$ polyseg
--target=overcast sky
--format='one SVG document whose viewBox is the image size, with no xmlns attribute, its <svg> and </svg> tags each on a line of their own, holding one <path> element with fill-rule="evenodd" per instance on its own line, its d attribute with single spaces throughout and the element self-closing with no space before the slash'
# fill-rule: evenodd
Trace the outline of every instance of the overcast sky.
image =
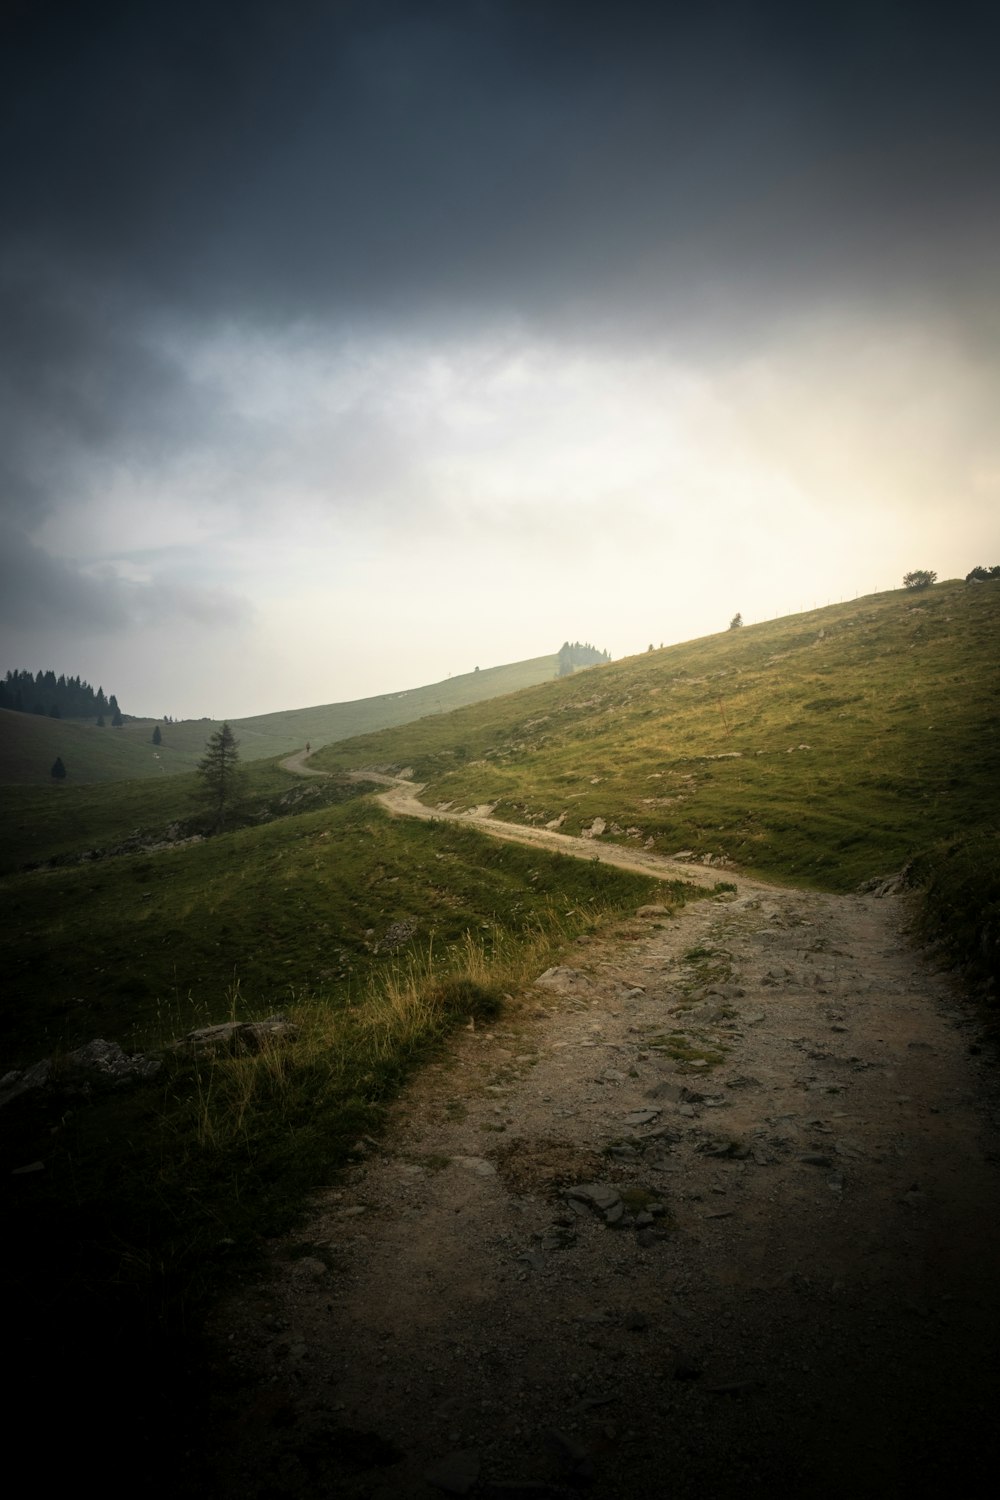
<svg viewBox="0 0 1000 1500">
<path fill-rule="evenodd" d="M 618 656 L 724 629 L 737 609 L 747 622 L 893 586 L 913 567 L 952 577 L 1000 560 L 1000 29 L 996 4 L 590 4 L 583 0 L 231 0 L 62 4 L 23 0 L 0 21 L 0 426 L 0 605 L 7 667 L 79 672 L 135 713 L 228 717 L 365 696 L 556 650 L 565 638 L 588 640 Z"/>
</svg>

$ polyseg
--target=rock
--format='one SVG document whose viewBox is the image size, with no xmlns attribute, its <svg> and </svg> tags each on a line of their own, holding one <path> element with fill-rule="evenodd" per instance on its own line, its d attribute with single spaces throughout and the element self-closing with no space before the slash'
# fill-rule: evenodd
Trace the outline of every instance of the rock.
<svg viewBox="0 0 1000 1500">
<path fill-rule="evenodd" d="M 42 1087 L 48 1082 L 51 1072 L 51 1061 L 46 1057 L 22 1072 L 15 1070 L 6 1073 L 0 1081 L 0 1108 L 23 1093 L 35 1088 Z"/>
<path fill-rule="evenodd" d="M 682 1097 L 682 1089 L 680 1085 L 666 1081 L 661 1081 L 645 1092 L 645 1098 L 656 1100 L 662 1099 L 670 1103 L 678 1103 Z"/>
<path fill-rule="evenodd" d="M 161 1067 L 160 1059 L 150 1058 L 140 1054 L 127 1054 L 115 1043 L 97 1038 L 82 1047 L 71 1052 L 64 1059 L 63 1068 L 69 1073 L 80 1073 L 96 1077 L 115 1084 L 153 1077 Z"/>
<path fill-rule="evenodd" d="M 590 826 L 581 829 L 581 837 L 591 839 L 598 837 L 606 831 L 607 825 L 606 820 L 600 817 L 595 817 Z"/>
<path fill-rule="evenodd" d="M 715 1158 L 722 1159 L 742 1160 L 749 1157 L 751 1148 L 744 1142 L 726 1138 L 716 1138 L 700 1143 L 696 1149 L 699 1153 Z"/>
<path fill-rule="evenodd" d="M 488 1178 L 496 1176 L 496 1166 L 485 1158 L 470 1156 L 457 1156 L 452 1159 L 458 1165 L 480 1177 Z"/>
<path fill-rule="evenodd" d="M 393 952 L 411 939 L 417 930 L 417 922 L 407 919 L 392 923 L 374 949 L 378 952 Z"/>
<path fill-rule="evenodd" d="M 666 906 L 658 904 L 649 904 L 641 906 L 637 909 L 636 916 L 640 918 L 654 918 L 670 915 L 670 910 Z"/>
<path fill-rule="evenodd" d="M 593 986 L 591 980 L 581 972 L 568 966 L 558 965 L 549 968 L 533 982 L 537 985 L 559 994 L 569 994 L 592 990 Z"/>
<path fill-rule="evenodd" d="M 242 1052 L 259 1053 L 272 1043 L 294 1039 L 298 1031 L 283 1015 L 273 1015 L 260 1021 L 228 1022 L 197 1029 L 187 1034 L 180 1046 L 188 1046 L 196 1055 L 227 1054 L 235 1055 Z"/>
<path fill-rule="evenodd" d="M 447 1455 L 425 1473 L 426 1482 L 447 1493 L 457 1495 L 466 1495 L 471 1491 L 478 1481 L 480 1469 L 480 1457 L 477 1450 L 468 1449 L 456 1451 Z"/>
<path fill-rule="evenodd" d="M 652 1123 L 659 1115 L 661 1111 L 657 1109 L 647 1109 L 632 1112 L 623 1117 L 623 1123 L 629 1126 L 637 1127 Z"/>
<path fill-rule="evenodd" d="M 621 1201 L 619 1191 L 610 1184 L 596 1183 L 586 1183 L 569 1188 L 566 1193 L 568 1199 L 586 1203 L 600 1212 L 605 1212 Z"/>
<path fill-rule="evenodd" d="M 808 1164 L 817 1167 L 827 1169 L 832 1169 L 833 1163 L 832 1159 L 827 1155 L 815 1153 L 802 1155 L 800 1159 L 804 1164 Z"/>
</svg>

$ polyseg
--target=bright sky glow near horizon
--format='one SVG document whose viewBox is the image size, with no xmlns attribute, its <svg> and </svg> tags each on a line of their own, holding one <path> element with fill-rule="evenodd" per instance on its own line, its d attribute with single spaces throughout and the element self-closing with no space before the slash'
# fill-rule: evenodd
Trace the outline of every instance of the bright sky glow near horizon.
<svg viewBox="0 0 1000 1500">
<path fill-rule="evenodd" d="M 987 6 L 597 5 L 550 0 L 392 0 L 156 6 L 21 6 L 5 24 L 3 157 L 8 209 L 0 243 L 0 600 L 6 668 L 80 673 L 135 713 L 230 717 L 363 697 L 556 650 L 565 638 L 588 640 L 616 657 L 723 629 L 737 609 L 747 623 L 898 585 L 908 569 L 933 568 L 943 580 L 1000 561 L 1000 107 L 994 78 L 998 16 Z"/>
</svg>

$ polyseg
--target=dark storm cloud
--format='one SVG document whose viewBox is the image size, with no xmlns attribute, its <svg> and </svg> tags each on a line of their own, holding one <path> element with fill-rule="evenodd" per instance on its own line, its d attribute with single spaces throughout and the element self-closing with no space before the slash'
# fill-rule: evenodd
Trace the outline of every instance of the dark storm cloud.
<svg viewBox="0 0 1000 1500">
<path fill-rule="evenodd" d="M 147 467 L 211 441 L 220 412 L 163 353 L 158 334 L 231 324 L 268 330 L 292 323 L 468 329 L 485 320 L 520 322 L 577 339 L 734 341 L 805 305 L 918 306 L 993 347 L 1000 138 L 996 100 L 997 13 L 992 6 L 706 4 L 679 6 L 551 0 L 358 0 L 354 3 L 38 4 L 9 7 L 0 44 L 4 234 L 0 256 L 2 505 L 19 521 L 22 555 L 40 514 L 70 504 L 102 455 L 128 456 Z M 95 610 L 88 583 L 53 574 L 38 586 Z"/>
<path fill-rule="evenodd" d="M 958 259 L 969 272 L 995 228 L 998 131 L 994 66 L 998 27 L 986 5 L 922 11 L 911 5 L 820 6 L 503 3 L 211 4 L 25 7 L 8 51 L 5 177 L 15 240 L 62 256 L 83 276 L 111 277 L 167 304 L 253 316 L 404 313 L 423 302 L 534 313 L 560 307 L 579 317 L 587 303 L 621 307 L 694 280 L 753 279 L 779 293 L 830 275 L 842 282 L 878 273 L 942 281 Z"/>
</svg>

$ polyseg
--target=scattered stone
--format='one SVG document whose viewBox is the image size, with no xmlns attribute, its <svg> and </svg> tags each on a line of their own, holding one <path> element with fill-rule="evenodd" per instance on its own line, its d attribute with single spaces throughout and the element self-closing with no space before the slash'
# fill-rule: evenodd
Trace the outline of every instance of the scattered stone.
<svg viewBox="0 0 1000 1500">
<path fill-rule="evenodd" d="M 425 1478 L 429 1484 L 447 1493 L 457 1495 L 466 1495 L 471 1491 L 478 1481 L 480 1469 L 480 1457 L 478 1451 L 470 1449 L 451 1452 L 425 1473 Z"/>
<path fill-rule="evenodd" d="M 417 923 L 409 918 L 391 924 L 382 938 L 375 946 L 375 952 L 393 952 L 411 939 L 417 931 Z"/>
<path fill-rule="evenodd" d="M 548 989 L 558 994 L 569 994 L 589 991 L 593 989 L 592 981 L 580 971 L 564 965 L 556 965 L 548 969 L 534 981 L 535 985 Z"/>
<path fill-rule="evenodd" d="M 649 1109 L 643 1110 L 635 1111 L 623 1117 L 623 1123 L 629 1126 L 636 1127 L 652 1123 L 659 1115 L 661 1111 L 657 1109 Z"/>
<path fill-rule="evenodd" d="M 259 1021 L 229 1022 L 197 1029 L 188 1033 L 179 1046 L 188 1047 L 197 1055 L 212 1054 L 238 1054 L 242 1052 L 258 1053 L 274 1043 L 295 1039 L 297 1028 L 282 1015 L 276 1014 Z"/>
<path fill-rule="evenodd" d="M 832 1169 L 833 1165 L 832 1159 L 828 1155 L 812 1153 L 804 1155 L 799 1159 L 805 1164 L 825 1169 Z"/>
<path fill-rule="evenodd" d="M 542 1251 L 538 1249 L 533 1248 L 524 1252 L 517 1257 L 518 1261 L 526 1263 L 529 1267 L 537 1272 L 541 1272 L 545 1267 L 545 1260 Z"/>
<path fill-rule="evenodd" d="M 748 1158 L 752 1152 L 750 1146 L 744 1142 L 728 1138 L 714 1138 L 700 1143 L 695 1149 L 700 1153 L 714 1158 L 723 1159 L 742 1160 Z"/>
<path fill-rule="evenodd" d="M 672 1103 L 680 1102 L 682 1095 L 681 1086 L 673 1082 L 661 1081 L 645 1092 L 646 1099 L 661 1100 Z"/>
<path fill-rule="evenodd" d="M 161 1060 L 138 1054 L 127 1054 L 115 1043 L 98 1038 L 68 1054 L 64 1060 L 64 1071 L 93 1075 L 115 1084 L 149 1078 L 155 1075 L 161 1067 Z"/>
<path fill-rule="evenodd" d="M 39 1160 L 37 1160 L 29 1164 L 12 1170 L 11 1175 L 28 1175 L 37 1173 L 45 1170 L 45 1163 Z"/>
<path fill-rule="evenodd" d="M 485 1158 L 472 1156 L 457 1156 L 453 1158 L 455 1164 L 471 1172 L 480 1177 L 487 1178 L 496 1176 L 496 1168 L 494 1164 Z"/>
<path fill-rule="evenodd" d="M 648 904 L 638 908 L 636 913 L 637 917 L 644 918 L 654 918 L 671 915 L 668 907 L 658 904 Z"/>
<path fill-rule="evenodd" d="M 603 1213 L 620 1203 L 620 1195 L 617 1189 L 609 1184 L 595 1183 L 588 1183 L 575 1186 L 567 1190 L 566 1195 L 572 1204 L 574 1200 L 588 1204 L 596 1210 Z"/>
<path fill-rule="evenodd" d="M 640 1154 L 636 1147 L 628 1144 L 615 1144 L 608 1148 L 607 1154 L 617 1160 L 636 1160 Z"/>
<path fill-rule="evenodd" d="M 6 1073 L 0 1081 L 0 1108 L 23 1093 L 32 1089 L 45 1086 L 49 1080 L 51 1072 L 51 1061 L 46 1057 L 25 1071 L 12 1070 Z"/>
</svg>

